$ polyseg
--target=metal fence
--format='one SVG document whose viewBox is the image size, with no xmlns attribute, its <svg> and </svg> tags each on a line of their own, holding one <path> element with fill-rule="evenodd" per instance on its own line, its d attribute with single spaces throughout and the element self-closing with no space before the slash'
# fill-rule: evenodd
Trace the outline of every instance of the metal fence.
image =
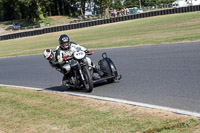
<svg viewBox="0 0 200 133">
<path fill-rule="evenodd" d="M 141 13 L 137 14 L 129 15 L 118 17 L 111 18 L 107 19 L 91 20 L 92 21 L 81 22 L 65 25 L 52 27 L 37 29 L 34 30 L 21 32 L 4 35 L 0 36 L 0 40 L 5 40 L 18 38 L 23 37 L 25 37 L 39 35 L 54 32 L 76 29 L 81 28 L 93 26 L 105 24 L 112 23 L 129 20 L 142 18 L 155 16 L 171 14 L 180 13 L 191 12 L 196 11 L 200 11 L 200 5 L 196 5 L 198 6 L 192 6 L 179 8 L 175 8 L 171 9 L 154 11 Z"/>
</svg>

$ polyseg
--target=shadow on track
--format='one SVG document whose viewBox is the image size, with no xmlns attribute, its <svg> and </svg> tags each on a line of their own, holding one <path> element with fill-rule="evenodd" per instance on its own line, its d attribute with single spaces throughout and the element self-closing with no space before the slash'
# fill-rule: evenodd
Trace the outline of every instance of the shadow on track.
<svg viewBox="0 0 200 133">
<path fill-rule="evenodd" d="M 70 88 L 66 86 L 52 86 L 54 87 L 45 88 L 45 90 L 53 91 L 64 92 L 82 92 L 87 93 L 84 89 L 83 87 L 83 89 L 71 88 Z M 102 86 L 109 84 L 107 81 L 101 81 L 94 84 L 94 89 L 99 87 Z"/>
</svg>

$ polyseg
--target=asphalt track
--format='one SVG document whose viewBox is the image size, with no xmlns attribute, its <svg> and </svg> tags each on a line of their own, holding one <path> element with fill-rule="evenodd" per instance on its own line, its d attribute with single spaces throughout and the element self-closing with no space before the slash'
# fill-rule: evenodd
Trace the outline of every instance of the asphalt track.
<svg viewBox="0 0 200 133">
<path fill-rule="evenodd" d="M 128 47 L 109 49 L 95 50 L 94 55 L 90 56 L 96 64 L 102 58 L 100 53 L 107 52 L 108 56 L 112 59 L 117 67 L 118 71 L 123 77 L 121 81 L 110 84 L 103 82 L 96 84 L 93 93 L 86 93 L 79 90 L 68 90 L 60 85 L 62 77 L 62 74 L 52 69 L 42 55 L 25 56 L 21 57 L 7 58 L 0 58 L 0 84 L 4 84 L 22 86 L 41 88 L 49 90 L 54 90 L 64 92 L 83 93 L 83 94 L 107 97 L 120 99 L 142 103 L 179 109 L 193 112 L 200 113 L 200 46 L 200 42 L 188 42 L 186 43 L 166 44 L 156 45 Z"/>
</svg>

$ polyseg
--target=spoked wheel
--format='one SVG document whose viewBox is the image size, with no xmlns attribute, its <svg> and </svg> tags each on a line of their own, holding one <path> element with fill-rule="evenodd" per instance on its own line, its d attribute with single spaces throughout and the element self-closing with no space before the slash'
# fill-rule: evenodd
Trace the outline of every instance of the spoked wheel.
<svg viewBox="0 0 200 133">
<path fill-rule="evenodd" d="M 84 82 L 84 86 L 87 92 L 92 92 L 93 90 L 93 82 L 91 74 L 88 67 L 86 66 L 84 66 L 83 69 L 83 74 L 85 81 Z"/>
</svg>

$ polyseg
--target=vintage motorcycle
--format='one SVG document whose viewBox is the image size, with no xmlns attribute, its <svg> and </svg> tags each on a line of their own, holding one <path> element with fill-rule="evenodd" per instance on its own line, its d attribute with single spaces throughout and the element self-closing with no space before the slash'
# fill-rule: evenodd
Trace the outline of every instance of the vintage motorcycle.
<svg viewBox="0 0 200 133">
<path fill-rule="evenodd" d="M 85 52 L 80 50 L 81 51 L 74 52 L 72 56 L 67 58 L 68 61 L 70 62 L 71 70 L 68 74 L 64 74 L 62 82 L 63 82 L 63 85 L 65 85 L 69 87 L 78 88 L 83 88 L 87 91 L 85 92 L 92 92 L 93 90 L 94 83 L 98 82 L 99 81 L 106 80 L 110 83 L 114 82 L 116 80 L 120 80 L 122 76 L 118 74 L 117 70 L 114 64 L 110 58 L 108 58 L 106 53 L 103 53 L 102 55 L 103 59 L 101 59 L 98 63 L 100 69 L 103 73 L 103 77 L 102 75 L 99 79 L 93 79 L 94 72 L 91 68 L 90 70 L 86 60 L 86 55 L 90 55 L 89 54 Z"/>
</svg>

